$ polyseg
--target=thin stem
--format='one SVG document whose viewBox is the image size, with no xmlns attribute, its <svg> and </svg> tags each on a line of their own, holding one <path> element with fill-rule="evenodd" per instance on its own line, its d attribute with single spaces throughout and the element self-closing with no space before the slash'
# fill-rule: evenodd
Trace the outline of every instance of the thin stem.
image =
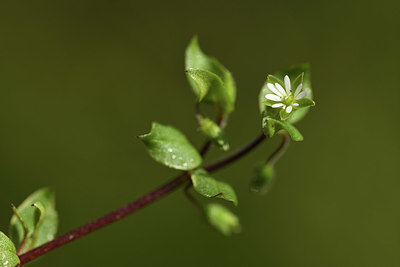
<svg viewBox="0 0 400 267">
<path fill-rule="evenodd" d="M 279 158 L 283 155 L 287 148 L 290 142 L 290 139 L 287 132 L 283 131 L 281 132 L 282 140 L 282 141 L 279 147 L 274 151 L 272 155 L 268 158 L 267 163 L 268 164 L 274 165 Z"/>
<path fill-rule="evenodd" d="M 184 191 L 185 195 L 189 200 L 192 204 L 201 210 L 202 209 L 202 205 L 191 195 L 190 191 L 189 191 L 192 186 L 193 185 L 191 181 L 189 181 L 189 183 L 184 187 Z"/>
<path fill-rule="evenodd" d="M 140 209 L 171 192 L 186 182 L 189 178 L 188 172 L 185 172 L 168 183 L 132 202 L 121 208 L 65 234 L 26 253 L 19 256 L 21 261 L 20 266 L 21 266 L 55 249 L 73 241 L 110 224 Z M 246 146 L 226 158 L 204 168 L 210 172 L 211 172 L 223 167 L 245 155 L 253 149 L 265 139 L 264 134 L 262 134 Z"/>
<path fill-rule="evenodd" d="M 211 141 L 207 141 L 204 145 L 200 151 L 200 155 L 203 157 L 204 157 L 211 147 L 212 143 Z M 195 115 L 198 121 L 200 122 L 203 118 L 203 116 L 200 109 L 200 103 L 198 102 L 196 102 L 195 107 Z M 216 121 L 217 125 L 222 128 L 223 128 L 224 122 L 225 121 L 221 111 L 218 111 L 218 115 Z"/>
<path fill-rule="evenodd" d="M 177 177 L 170 182 L 162 186 L 148 194 L 130 203 L 123 207 L 108 214 L 89 223 L 67 233 L 20 256 L 21 266 L 61 246 L 71 242 L 92 232 L 108 225 L 118 220 L 151 203 L 177 188 L 185 182 L 188 178 L 187 174 L 185 173 Z"/>
<path fill-rule="evenodd" d="M 195 206 L 200 209 L 202 209 L 202 207 L 200 203 L 192 196 L 189 190 L 193 185 L 192 181 L 190 180 L 188 184 L 185 186 L 184 191 L 185 196 L 188 198 L 191 203 Z M 210 140 L 206 141 L 202 148 L 200 150 L 200 154 L 203 159 L 212 146 L 212 142 Z M 200 103 L 196 101 L 195 108 L 195 113 L 196 117 L 199 122 L 203 119 L 203 116 L 200 109 Z M 221 128 L 224 120 L 223 116 L 221 111 L 219 111 L 217 117 L 216 122 Z"/>
<path fill-rule="evenodd" d="M 257 146 L 264 140 L 266 139 L 266 137 L 263 132 L 248 144 L 231 155 L 216 162 L 204 168 L 209 172 L 211 172 L 221 168 L 237 160 L 242 157 L 253 149 Z"/>
<path fill-rule="evenodd" d="M 195 104 L 195 115 L 198 120 L 199 120 L 203 117 L 202 116 L 200 109 L 200 104 L 201 103 L 197 102 Z"/>
<path fill-rule="evenodd" d="M 211 147 L 212 143 L 209 141 L 207 141 L 204 145 L 200 151 L 200 155 L 203 157 L 204 157 Z"/>
</svg>

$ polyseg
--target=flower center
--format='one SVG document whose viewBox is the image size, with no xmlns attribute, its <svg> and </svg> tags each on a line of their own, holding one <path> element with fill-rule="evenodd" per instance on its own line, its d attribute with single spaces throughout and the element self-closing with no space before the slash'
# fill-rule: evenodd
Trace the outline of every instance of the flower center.
<svg viewBox="0 0 400 267">
<path fill-rule="evenodd" d="M 294 104 L 295 100 L 295 99 L 292 95 L 288 95 L 290 96 L 287 96 L 283 99 L 282 103 L 286 106 L 290 106 Z"/>
</svg>

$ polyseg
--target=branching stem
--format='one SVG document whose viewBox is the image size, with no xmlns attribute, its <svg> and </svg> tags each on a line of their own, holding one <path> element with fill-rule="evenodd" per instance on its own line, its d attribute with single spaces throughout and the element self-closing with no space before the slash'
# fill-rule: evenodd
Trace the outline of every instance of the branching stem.
<svg viewBox="0 0 400 267">
<path fill-rule="evenodd" d="M 89 223 L 67 233 L 26 253 L 19 256 L 21 261 L 20 266 L 21 266 L 55 249 L 73 241 L 110 224 L 142 208 L 176 189 L 189 180 L 189 175 L 187 171 L 166 184 L 121 208 L 114 211 Z M 262 142 L 265 138 L 264 134 L 260 134 L 257 138 L 241 149 L 226 158 L 204 168 L 210 172 L 211 172 L 223 167 L 231 163 L 244 156 Z"/>
<path fill-rule="evenodd" d="M 204 168 L 209 172 L 211 172 L 226 166 L 242 157 L 256 147 L 263 141 L 267 138 L 266 137 L 263 132 L 248 144 L 231 155 L 216 162 Z"/>
</svg>

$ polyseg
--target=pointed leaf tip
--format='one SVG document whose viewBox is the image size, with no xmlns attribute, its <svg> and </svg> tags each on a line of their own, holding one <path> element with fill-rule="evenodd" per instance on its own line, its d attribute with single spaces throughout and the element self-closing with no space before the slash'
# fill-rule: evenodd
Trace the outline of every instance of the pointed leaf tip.
<svg viewBox="0 0 400 267">
<path fill-rule="evenodd" d="M 208 198 L 220 198 L 231 202 L 237 206 L 238 202 L 236 194 L 233 188 L 227 183 L 216 180 L 203 169 L 199 169 L 194 171 L 191 175 L 191 179 L 193 184 L 194 189 L 201 195 Z"/>
<path fill-rule="evenodd" d="M 217 76 L 222 81 L 222 85 L 218 82 L 208 83 L 207 90 L 199 90 L 199 82 L 195 82 L 192 76 L 188 75 L 188 80 L 193 90 L 198 97 L 200 101 L 217 104 L 222 110 L 225 115 L 231 113 L 234 109 L 236 94 L 236 86 L 232 75 L 218 60 L 203 53 L 203 52 L 200 48 L 197 37 L 193 37 L 186 50 L 185 59 L 185 69 L 195 69 L 209 72 Z M 215 80 L 215 78 L 208 74 L 207 80 Z"/>
</svg>

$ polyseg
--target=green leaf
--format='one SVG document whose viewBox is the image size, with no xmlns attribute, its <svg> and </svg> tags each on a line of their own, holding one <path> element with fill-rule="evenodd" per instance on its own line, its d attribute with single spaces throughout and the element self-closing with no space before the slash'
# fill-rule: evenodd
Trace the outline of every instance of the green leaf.
<svg viewBox="0 0 400 267">
<path fill-rule="evenodd" d="M 16 253 L 16 249 L 14 245 L 10 239 L 2 232 L 0 232 L 0 267 L 14 267 L 20 264 L 20 262 L 19 258 Z"/>
<path fill-rule="evenodd" d="M 285 130 L 289 135 L 293 141 L 301 141 L 304 139 L 301 133 L 292 125 L 286 121 L 282 121 L 278 120 L 272 118 L 264 117 L 263 122 L 263 126 L 264 132 L 267 136 L 271 137 L 277 132 L 280 130 Z"/>
<path fill-rule="evenodd" d="M 193 184 L 194 189 L 200 194 L 205 197 L 212 198 L 216 197 L 221 198 L 225 200 L 230 201 L 235 205 L 237 205 L 238 201 L 235 193 L 232 187 L 228 184 L 217 180 L 212 177 L 203 169 L 199 169 L 194 171 L 191 175 L 191 179 Z"/>
<path fill-rule="evenodd" d="M 252 181 L 251 186 L 251 190 L 258 193 L 264 194 L 268 192 L 272 185 L 275 179 L 275 173 L 274 166 L 271 164 L 266 164 L 256 169 L 256 173 Z"/>
<path fill-rule="evenodd" d="M 224 76 L 223 74 L 222 79 L 224 82 L 224 86 L 220 88 L 221 89 L 216 92 L 217 98 L 217 99 L 221 105 L 223 111 L 225 115 L 226 115 L 234 111 L 235 106 L 236 94 L 236 85 L 233 77 L 231 73 L 221 65 L 224 69 Z"/>
<path fill-rule="evenodd" d="M 202 162 L 202 158 L 198 152 L 181 132 L 173 127 L 153 122 L 151 132 L 137 137 L 142 140 L 148 150 L 149 153 L 152 158 L 168 167 L 181 170 L 190 170 L 199 166 Z"/>
<path fill-rule="evenodd" d="M 36 191 L 26 198 L 22 204 L 17 207 L 18 212 L 27 227 L 28 233 L 23 252 L 30 250 L 54 239 L 58 226 L 58 215 L 55 209 L 55 192 L 49 188 L 43 188 Z M 24 228 L 21 222 L 16 215 L 13 215 L 10 223 L 10 236 L 14 243 L 19 247 L 24 238 Z M 38 204 L 45 214 L 38 217 Z M 34 204 L 37 206 L 32 206 Z"/>
<path fill-rule="evenodd" d="M 310 68 L 309 64 L 302 64 L 293 66 L 285 70 L 278 72 L 273 75 L 268 75 L 267 81 L 262 88 L 259 95 L 259 105 L 261 115 L 265 112 L 268 117 L 276 117 L 279 112 L 279 109 L 266 108 L 265 100 L 266 102 L 265 95 L 272 93 L 267 87 L 267 83 L 278 83 L 284 86 L 283 80 L 285 75 L 288 75 L 291 81 L 291 86 L 292 90 L 296 90 L 297 86 L 301 83 L 303 83 L 303 90 L 307 90 L 308 94 L 307 93 L 306 98 L 312 99 L 312 92 L 311 81 Z M 290 116 L 288 117 L 287 121 L 292 124 L 296 123 L 304 117 L 308 111 L 309 107 L 294 110 Z"/>
<path fill-rule="evenodd" d="M 229 235 L 240 232 L 241 228 L 238 217 L 222 205 L 212 203 L 205 207 L 205 212 L 208 222 L 215 228 L 223 234 L 228 236 Z"/>
<path fill-rule="evenodd" d="M 303 98 L 295 101 L 297 102 L 295 103 L 299 104 L 298 108 L 303 108 L 313 106 L 315 106 L 315 102 L 312 100 L 308 98 Z"/>
<path fill-rule="evenodd" d="M 225 137 L 223 130 L 213 121 L 207 118 L 202 118 L 202 116 L 199 120 L 200 128 L 203 134 L 213 143 L 225 151 L 229 150 L 229 145 Z"/>
<path fill-rule="evenodd" d="M 199 89 L 198 81 L 195 80 L 192 76 L 188 74 L 188 79 L 191 86 L 195 93 L 199 97 L 199 101 L 203 100 L 210 103 L 217 103 L 220 107 L 225 115 L 227 115 L 233 111 L 236 97 L 236 86 L 232 75 L 218 60 L 203 53 L 199 45 L 197 37 L 193 37 L 186 50 L 185 65 L 187 70 L 194 69 L 206 71 L 214 74 L 221 79 L 223 83 L 222 86 L 214 86 L 215 82 L 212 86 L 207 86 L 207 91 L 205 88 Z"/>
<path fill-rule="evenodd" d="M 212 90 L 217 91 L 221 90 L 220 88 L 224 86 L 224 84 L 221 78 L 215 74 L 209 71 L 200 69 L 198 69 L 190 68 L 186 70 L 187 75 L 189 79 L 192 83 L 192 87 L 195 93 L 198 97 L 199 102 L 201 102 L 207 94 L 208 92 Z"/>
</svg>

